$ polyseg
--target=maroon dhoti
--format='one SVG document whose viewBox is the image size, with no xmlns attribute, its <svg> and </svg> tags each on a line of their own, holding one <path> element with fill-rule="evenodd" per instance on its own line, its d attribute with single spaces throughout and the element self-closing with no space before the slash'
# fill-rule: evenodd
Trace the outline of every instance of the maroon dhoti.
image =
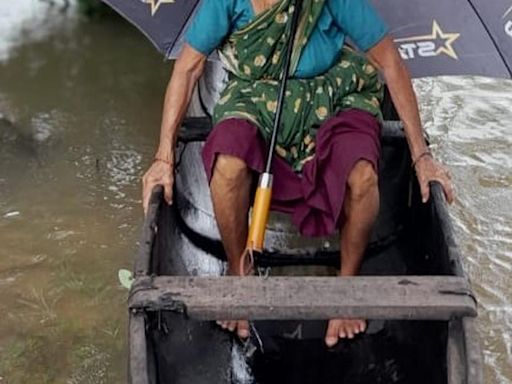
<svg viewBox="0 0 512 384">
<path fill-rule="evenodd" d="M 272 167 L 274 178 L 271 209 L 291 214 L 293 223 L 297 226 L 301 234 L 309 236 L 323 236 L 331 234 L 342 225 L 344 220 L 343 205 L 348 176 L 357 161 L 363 159 L 371 162 L 376 170 L 380 153 L 380 124 L 374 116 L 362 110 L 352 109 L 340 113 L 326 121 L 319 129 L 316 136 L 316 152 L 313 159 L 305 163 L 301 173 L 295 173 L 285 160 L 276 155 Z M 234 156 L 243 160 L 249 168 L 259 173 L 264 170 L 267 149 L 267 145 L 261 136 L 257 127 L 247 120 L 232 118 L 223 121 L 216 125 L 207 139 L 202 154 L 208 181 L 211 179 L 217 154 L 222 154 Z"/>
</svg>

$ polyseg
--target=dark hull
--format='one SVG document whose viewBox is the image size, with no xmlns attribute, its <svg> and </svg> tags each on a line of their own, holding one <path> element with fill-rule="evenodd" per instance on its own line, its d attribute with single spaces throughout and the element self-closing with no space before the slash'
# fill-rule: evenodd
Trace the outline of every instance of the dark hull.
<svg viewBox="0 0 512 384">
<path fill-rule="evenodd" d="M 351 341 L 344 341 L 332 349 L 327 349 L 323 343 L 326 321 L 259 321 L 254 323 L 253 344 L 244 346 L 211 322 L 197 321 L 188 318 L 182 307 L 174 311 L 130 310 L 130 375 L 133 384 L 156 383 L 341 383 L 482 384 L 482 360 L 473 318 L 456 318 L 449 321 L 422 321 L 370 320 L 367 333 Z M 438 185 L 432 185 L 432 198 L 428 204 L 421 204 L 416 182 L 411 174 L 409 155 L 404 135 L 396 124 L 387 124 L 382 137 L 383 151 L 380 167 L 381 211 L 365 259 L 362 272 L 366 275 L 388 275 L 465 276 L 441 190 Z M 216 275 L 221 274 L 223 254 L 208 201 L 207 188 L 199 161 L 200 140 L 204 137 L 204 126 L 192 124 L 182 135 L 183 149 L 176 183 L 175 206 L 170 207 L 161 202 L 161 193 L 154 194 L 135 268 L 136 277 L 174 275 Z M 298 238 L 282 217 L 276 217 L 270 227 L 267 244 L 267 255 L 259 260 L 263 266 L 306 265 L 321 265 L 336 266 L 339 252 L 333 239 L 309 240 Z"/>
</svg>

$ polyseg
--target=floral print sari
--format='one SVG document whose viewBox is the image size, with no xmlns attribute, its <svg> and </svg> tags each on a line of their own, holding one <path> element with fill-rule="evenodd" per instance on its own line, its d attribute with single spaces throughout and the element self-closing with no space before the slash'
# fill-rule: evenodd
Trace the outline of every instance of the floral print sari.
<svg viewBox="0 0 512 384">
<path fill-rule="evenodd" d="M 268 141 L 271 134 L 275 117 L 280 80 L 284 69 L 284 58 L 291 31 L 291 21 L 294 8 L 292 0 L 283 0 L 257 16 L 250 24 L 230 35 L 220 52 L 221 59 L 230 73 L 230 79 L 214 110 L 214 123 L 231 118 L 242 118 L 256 124 L 264 138 Z M 360 54 L 347 46 L 342 48 L 339 61 L 324 74 L 311 78 L 290 78 L 287 83 L 286 96 L 276 150 L 277 154 L 285 159 L 295 171 L 300 171 L 305 163 L 314 157 L 316 132 L 321 124 L 341 111 L 354 108 L 366 111 L 381 119 L 380 103 L 383 95 L 383 88 L 376 69 Z M 304 0 L 293 48 L 290 70 L 293 75 L 297 66 L 303 49 L 306 45 L 320 15 L 325 0 Z"/>
</svg>

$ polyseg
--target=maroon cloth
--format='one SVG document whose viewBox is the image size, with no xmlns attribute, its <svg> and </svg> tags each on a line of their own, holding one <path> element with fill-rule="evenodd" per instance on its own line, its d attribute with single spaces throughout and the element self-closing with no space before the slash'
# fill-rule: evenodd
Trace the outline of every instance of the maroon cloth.
<svg viewBox="0 0 512 384">
<path fill-rule="evenodd" d="M 352 109 L 342 112 L 325 122 L 319 129 L 316 136 L 316 153 L 313 159 L 305 163 L 301 174 L 295 173 L 285 160 L 276 155 L 273 162 L 272 171 L 274 177 L 271 209 L 291 214 L 293 223 L 297 226 L 301 234 L 309 236 L 321 236 L 330 235 L 342 225 L 344 220 L 343 207 L 347 180 L 350 172 L 358 160 L 365 159 L 372 163 L 376 171 L 380 154 L 380 124 L 374 116 L 362 110 Z M 261 136 L 257 127 L 247 120 L 232 117 L 217 124 L 207 138 L 202 154 L 208 181 L 211 180 L 217 154 L 225 154 L 240 158 L 253 170 L 260 173 L 264 170 L 267 150 L 267 145 Z"/>
</svg>

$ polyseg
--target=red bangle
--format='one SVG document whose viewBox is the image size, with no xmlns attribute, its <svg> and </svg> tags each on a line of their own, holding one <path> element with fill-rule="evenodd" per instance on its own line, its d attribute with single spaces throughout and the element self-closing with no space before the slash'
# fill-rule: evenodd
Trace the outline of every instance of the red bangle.
<svg viewBox="0 0 512 384">
<path fill-rule="evenodd" d="M 171 161 L 163 158 L 155 157 L 153 160 L 153 162 L 159 162 L 157 161 L 163 162 L 169 165 L 170 166 L 174 165 L 173 164 Z"/>
<path fill-rule="evenodd" d="M 427 156 L 431 157 L 432 158 L 433 156 L 430 150 L 426 150 L 416 157 L 417 158 L 413 160 L 411 167 L 414 168 L 421 159 Z"/>
</svg>

